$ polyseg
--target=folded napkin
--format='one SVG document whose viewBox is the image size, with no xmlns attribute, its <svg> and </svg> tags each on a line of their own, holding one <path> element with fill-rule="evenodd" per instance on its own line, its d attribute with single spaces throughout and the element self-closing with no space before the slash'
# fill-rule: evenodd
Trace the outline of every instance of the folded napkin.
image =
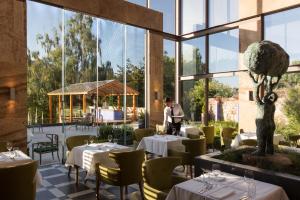
<svg viewBox="0 0 300 200">
<path fill-rule="evenodd" d="M 225 181 L 226 178 L 223 176 L 212 176 L 211 178 L 212 180 L 220 182 Z"/>
<path fill-rule="evenodd" d="M 217 190 L 217 191 L 210 194 L 210 196 L 214 198 L 215 199 L 223 199 L 228 197 L 233 194 L 234 194 L 234 190 L 227 188 L 223 188 L 219 190 Z"/>
</svg>

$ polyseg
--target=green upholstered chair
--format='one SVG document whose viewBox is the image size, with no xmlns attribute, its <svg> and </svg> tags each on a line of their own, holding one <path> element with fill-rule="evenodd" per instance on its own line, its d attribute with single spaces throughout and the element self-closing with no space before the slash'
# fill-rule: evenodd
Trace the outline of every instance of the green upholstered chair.
<svg viewBox="0 0 300 200">
<path fill-rule="evenodd" d="M 34 160 L 34 154 L 37 153 L 39 154 L 40 160 L 40 165 L 42 162 L 42 154 L 51 153 L 52 153 L 52 157 L 54 160 L 54 152 L 57 152 L 57 156 L 59 161 L 59 138 L 57 134 L 46 134 L 46 136 L 49 140 L 49 142 L 41 142 L 33 143 L 32 146 L 32 157 Z"/>
<path fill-rule="evenodd" d="M 0 141 L 0 152 L 4 152 L 8 151 L 6 147 L 6 142 L 2 141 Z"/>
<path fill-rule="evenodd" d="M 81 146 L 85 144 L 87 140 L 96 139 L 96 137 L 91 135 L 77 135 L 75 136 L 71 136 L 67 138 L 66 139 L 66 144 L 67 148 L 66 157 L 68 158 L 69 155 L 72 149 L 77 146 Z M 78 179 L 79 167 L 75 165 L 73 167 L 75 168 L 76 172 L 76 184 L 78 184 Z M 68 176 L 70 177 L 71 169 L 72 171 L 72 166 L 69 166 Z"/>
<path fill-rule="evenodd" d="M 116 186 L 120 186 L 120 199 L 122 200 L 124 199 L 123 192 L 125 186 L 127 194 L 127 186 L 138 182 L 140 189 L 141 194 L 142 192 L 142 164 L 144 161 L 144 150 L 134 150 L 136 151 L 120 152 L 113 152 L 109 153 L 109 157 L 115 161 L 116 165 L 114 166 L 106 166 L 99 163 L 96 164 L 96 195 L 99 200 L 99 192 L 100 182 L 104 182 L 104 183 Z"/>
<path fill-rule="evenodd" d="M 1 165 L 0 170 L 0 175 L 1 179 L 0 184 L 0 189 L 1 199 L 10 200 L 35 200 L 36 188 L 36 181 L 35 177 L 37 168 L 37 161 L 27 160 L 29 161 L 23 161 L 23 160 L 16 163 L 4 165 Z"/>
<path fill-rule="evenodd" d="M 187 180 L 185 178 L 174 175 L 173 176 L 173 171 L 175 167 L 181 165 L 181 159 L 176 157 L 163 157 L 161 158 L 157 158 L 149 160 L 144 162 L 143 167 L 144 192 L 144 198 L 147 200 L 163 200 L 167 197 L 168 193 L 174 185 Z"/>
<path fill-rule="evenodd" d="M 245 139 L 247 140 L 242 140 L 240 143 L 240 145 L 253 146 L 257 146 L 257 140 L 253 139 Z"/>
<path fill-rule="evenodd" d="M 230 148 L 232 140 L 233 134 L 235 130 L 234 128 L 228 127 L 224 127 L 223 129 L 222 127 L 221 136 L 221 146 L 225 146 L 225 148 Z"/>
<path fill-rule="evenodd" d="M 206 140 L 206 145 L 208 146 L 212 146 L 210 147 L 214 148 L 214 142 L 215 130 L 214 126 L 205 126 L 203 127 L 202 128 L 202 129 L 204 133 Z"/>
<path fill-rule="evenodd" d="M 173 157 L 180 157 L 182 161 L 181 164 L 185 166 L 189 166 L 190 173 L 191 179 L 193 176 L 193 169 L 195 157 L 198 156 L 206 154 L 206 139 L 203 137 L 196 139 L 182 140 L 182 143 L 185 147 L 185 152 L 181 152 L 169 149 L 168 152 L 168 156 Z"/>
</svg>

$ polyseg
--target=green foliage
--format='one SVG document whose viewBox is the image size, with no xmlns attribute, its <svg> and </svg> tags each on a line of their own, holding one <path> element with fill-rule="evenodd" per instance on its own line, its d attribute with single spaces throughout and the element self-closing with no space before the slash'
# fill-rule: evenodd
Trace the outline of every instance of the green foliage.
<svg viewBox="0 0 300 200">
<path fill-rule="evenodd" d="M 172 97 L 174 96 L 175 88 L 175 58 L 173 57 L 169 57 L 167 52 L 165 50 L 163 58 L 164 68 L 164 80 L 163 85 L 164 97 Z"/>
<path fill-rule="evenodd" d="M 298 124 L 300 124 L 300 100 L 299 96 L 300 92 L 300 86 L 295 87 L 291 88 L 288 90 L 288 94 L 285 102 L 284 103 L 284 109 L 286 116 L 290 119 L 288 120 L 293 121 L 297 123 Z"/>
<path fill-rule="evenodd" d="M 233 128 L 236 130 L 233 134 L 236 134 L 238 131 L 238 122 L 232 121 L 210 121 L 209 124 L 210 125 L 215 127 L 215 134 L 216 136 L 220 136 L 221 130 L 222 132 L 222 127 L 226 127 Z"/>
<path fill-rule="evenodd" d="M 118 143 L 123 144 L 124 138 L 125 133 L 126 135 L 126 144 L 128 145 L 132 144 L 133 140 L 133 132 L 134 132 L 133 128 L 127 125 L 116 126 L 110 125 L 102 125 L 98 127 L 97 140 L 104 140 L 108 138 L 108 135 L 113 135 L 113 138 L 117 138 L 118 139 Z"/>
</svg>

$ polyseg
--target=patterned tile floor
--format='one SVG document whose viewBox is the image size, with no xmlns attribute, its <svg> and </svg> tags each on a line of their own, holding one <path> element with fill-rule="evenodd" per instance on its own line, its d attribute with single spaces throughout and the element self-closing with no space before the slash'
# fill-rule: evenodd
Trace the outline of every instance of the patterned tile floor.
<svg viewBox="0 0 300 200">
<path fill-rule="evenodd" d="M 80 182 L 78 186 L 75 185 L 75 169 L 70 178 L 67 175 L 67 168 L 60 164 L 52 164 L 50 165 L 45 165 L 40 167 L 39 170 L 42 176 L 42 186 L 37 191 L 36 200 L 67 200 L 71 199 L 76 200 L 85 200 L 96 199 L 95 192 L 95 181 L 89 180 L 85 185 L 83 182 L 85 174 L 85 171 L 80 171 Z M 104 184 L 101 184 L 100 189 L 100 200 L 109 200 L 120 199 L 119 194 L 119 187 L 112 186 Z M 139 199 L 138 185 L 130 185 L 128 188 L 128 194 L 126 199 Z"/>
</svg>

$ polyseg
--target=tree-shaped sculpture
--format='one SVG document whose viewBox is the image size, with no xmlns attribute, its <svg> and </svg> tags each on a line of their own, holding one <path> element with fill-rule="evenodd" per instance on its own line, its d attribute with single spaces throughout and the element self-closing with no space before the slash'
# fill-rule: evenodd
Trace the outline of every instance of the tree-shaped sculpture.
<svg viewBox="0 0 300 200">
<path fill-rule="evenodd" d="M 279 45 L 274 43 L 270 41 L 263 41 L 259 42 L 256 42 L 250 45 L 245 52 L 244 57 L 244 63 L 248 69 L 250 76 L 254 83 L 255 97 L 257 108 L 256 126 L 256 130 L 258 146 L 258 150 L 253 153 L 259 155 L 272 154 L 274 153 L 273 142 L 273 137 L 275 129 L 274 115 L 275 111 L 275 103 L 278 97 L 274 90 L 278 84 L 283 74 L 286 72 L 289 65 L 289 55 Z"/>
</svg>

